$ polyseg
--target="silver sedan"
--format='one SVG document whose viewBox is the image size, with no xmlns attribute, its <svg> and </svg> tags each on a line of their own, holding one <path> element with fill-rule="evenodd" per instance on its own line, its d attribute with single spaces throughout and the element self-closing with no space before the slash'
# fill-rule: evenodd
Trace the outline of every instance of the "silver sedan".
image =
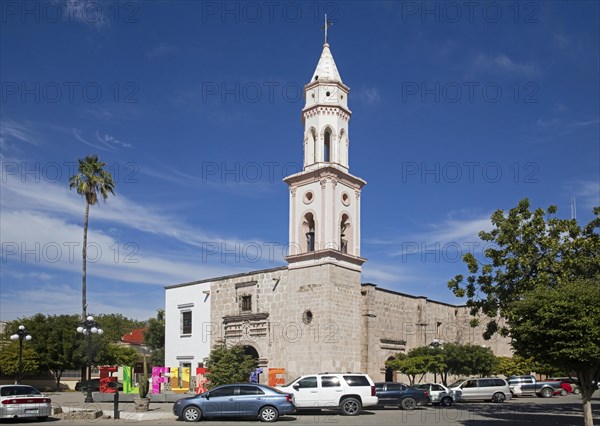
<svg viewBox="0 0 600 426">
<path fill-rule="evenodd" d="M 30 386 L 24 385 L 0 385 L 0 419 L 19 418 L 27 418 L 34 417 L 44 421 L 51 413 L 51 399 L 43 395 L 36 389 Z"/>
</svg>

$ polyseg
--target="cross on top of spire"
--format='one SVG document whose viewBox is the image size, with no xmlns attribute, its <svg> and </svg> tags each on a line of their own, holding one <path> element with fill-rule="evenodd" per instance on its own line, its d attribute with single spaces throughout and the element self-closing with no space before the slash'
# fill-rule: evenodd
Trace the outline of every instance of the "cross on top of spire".
<svg viewBox="0 0 600 426">
<path fill-rule="evenodd" d="M 333 24 L 332 22 L 327 20 L 327 14 L 325 14 L 324 17 L 324 25 L 322 28 L 324 31 L 324 43 L 327 44 L 328 44 L 328 27 L 332 26 Z"/>
</svg>

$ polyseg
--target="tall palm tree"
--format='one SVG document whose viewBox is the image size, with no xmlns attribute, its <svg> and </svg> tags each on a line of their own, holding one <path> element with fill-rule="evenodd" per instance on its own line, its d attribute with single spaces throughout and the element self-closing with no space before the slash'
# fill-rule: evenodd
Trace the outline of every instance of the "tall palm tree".
<svg viewBox="0 0 600 426">
<path fill-rule="evenodd" d="M 98 155 L 87 156 L 83 159 L 78 159 L 79 165 L 77 174 L 70 177 L 69 181 L 70 189 L 75 188 L 78 194 L 84 197 L 86 202 L 85 212 L 83 245 L 82 254 L 83 258 L 82 285 L 82 320 L 86 319 L 87 302 L 86 299 L 86 267 L 87 245 L 87 239 L 89 215 L 89 208 L 97 203 L 99 193 L 105 201 L 110 193 L 114 195 L 115 184 L 111 173 L 103 169 L 106 163 L 99 161 Z"/>
</svg>

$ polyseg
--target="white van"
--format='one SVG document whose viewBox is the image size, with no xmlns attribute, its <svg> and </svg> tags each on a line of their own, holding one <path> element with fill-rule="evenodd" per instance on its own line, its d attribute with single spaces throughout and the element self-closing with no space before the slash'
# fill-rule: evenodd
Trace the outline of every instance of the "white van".
<svg viewBox="0 0 600 426">
<path fill-rule="evenodd" d="M 469 379 L 461 379 L 450 385 L 449 388 L 454 391 L 460 391 L 462 394 L 462 400 L 466 401 L 473 400 L 487 400 L 499 403 L 511 398 L 512 396 L 509 385 L 504 379 L 498 378 L 471 378 Z"/>
</svg>

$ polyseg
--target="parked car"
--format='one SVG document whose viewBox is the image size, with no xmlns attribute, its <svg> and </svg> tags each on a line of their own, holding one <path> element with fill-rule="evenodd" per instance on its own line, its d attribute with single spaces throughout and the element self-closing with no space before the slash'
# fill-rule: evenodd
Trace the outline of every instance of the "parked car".
<svg viewBox="0 0 600 426">
<path fill-rule="evenodd" d="M 461 398 L 461 391 L 453 391 L 447 387 L 441 384 L 427 383 L 423 384 L 418 384 L 413 387 L 420 389 L 424 389 L 428 391 L 430 402 L 435 405 L 439 404 L 443 406 L 448 406 L 452 405 L 455 401 L 459 401 Z"/>
<path fill-rule="evenodd" d="M 253 417 L 265 422 L 274 422 L 282 415 L 293 413 L 295 409 L 293 401 L 293 395 L 265 385 L 259 384 L 243 383 L 241 384 L 231 384 L 218 386 L 204 393 L 191 397 L 180 399 L 173 404 L 173 412 L 175 416 L 188 422 L 196 422 L 203 418 L 220 417 Z"/>
<path fill-rule="evenodd" d="M 378 399 L 378 404 L 380 407 L 387 406 L 394 406 L 399 407 L 405 410 L 413 410 L 419 405 L 426 405 L 430 402 L 428 392 L 426 389 L 417 389 L 402 383 L 388 382 L 375 383 L 375 388 Z"/>
<path fill-rule="evenodd" d="M 293 393 L 295 405 L 299 409 L 323 408 L 338 409 L 344 415 L 358 415 L 363 407 L 374 406 L 378 403 L 374 384 L 372 380 L 367 374 L 355 373 L 321 373 L 300 377 L 285 385 L 277 387 L 285 392 Z"/>
<path fill-rule="evenodd" d="M 512 376 L 508 378 L 508 382 L 511 389 L 516 386 L 520 386 L 520 394 L 513 392 L 516 396 L 524 395 L 522 396 L 535 395 L 546 398 L 551 397 L 556 393 L 560 394 L 561 390 L 560 381 L 537 381 L 535 377 L 530 375 L 523 375 L 521 376 Z"/>
<path fill-rule="evenodd" d="M 87 380 L 84 380 L 76 382 L 75 387 L 75 391 L 87 392 Z M 95 379 L 91 379 L 90 385 L 92 392 L 100 392 L 100 378 Z M 108 382 L 108 388 L 114 388 L 116 383 L 117 383 L 117 387 L 118 391 L 123 391 L 123 384 L 120 382 L 112 382 Z"/>
<path fill-rule="evenodd" d="M 512 397 L 512 393 L 508 384 L 504 379 L 498 378 L 473 378 L 469 379 L 461 379 L 448 386 L 454 392 L 461 391 L 461 399 L 466 401 L 471 400 L 491 400 L 489 401 L 500 403 Z"/>
<path fill-rule="evenodd" d="M 46 420 L 51 413 L 51 399 L 47 397 L 31 386 L 23 385 L 0 385 L 0 419 L 19 418 L 29 418 L 34 417 L 41 421 Z"/>
<path fill-rule="evenodd" d="M 570 377 L 560 377 L 556 378 L 550 378 L 547 380 L 554 381 L 560 381 L 561 383 L 561 387 L 566 388 L 563 384 L 567 384 L 571 386 L 571 392 L 574 394 L 580 394 L 580 392 L 579 383 L 574 379 Z"/>
</svg>

